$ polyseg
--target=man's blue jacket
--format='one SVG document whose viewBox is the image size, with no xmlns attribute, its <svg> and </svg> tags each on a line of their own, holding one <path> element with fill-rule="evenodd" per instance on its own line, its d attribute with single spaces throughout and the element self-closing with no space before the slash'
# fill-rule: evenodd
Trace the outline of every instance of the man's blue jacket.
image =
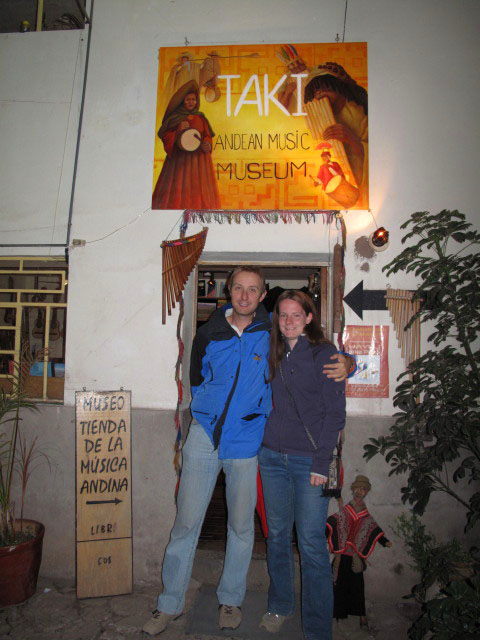
<svg viewBox="0 0 480 640">
<path fill-rule="evenodd" d="M 253 320 L 240 337 L 225 319 L 225 312 L 229 305 L 216 310 L 207 323 L 198 329 L 193 343 L 190 370 L 190 377 L 192 397 L 191 412 L 194 419 L 202 425 L 218 452 L 220 459 L 232 459 L 249 458 L 256 455 L 261 444 L 266 420 L 271 409 L 271 391 L 268 383 L 269 369 L 268 365 L 270 317 L 261 303 Z"/>
</svg>

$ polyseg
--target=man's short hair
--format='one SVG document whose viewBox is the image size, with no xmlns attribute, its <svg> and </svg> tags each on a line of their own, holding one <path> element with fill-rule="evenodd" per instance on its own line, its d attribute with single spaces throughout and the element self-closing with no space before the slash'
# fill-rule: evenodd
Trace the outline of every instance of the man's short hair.
<svg viewBox="0 0 480 640">
<path fill-rule="evenodd" d="M 258 275 L 261 280 L 261 294 L 265 291 L 266 287 L 265 282 L 265 276 L 261 268 L 255 266 L 247 265 L 245 266 L 239 266 L 234 269 L 228 276 L 226 284 L 228 291 L 230 291 L 235 277 L 238 274 L 242 272 L 254 273 L 254 274 Z"/>
</svg>

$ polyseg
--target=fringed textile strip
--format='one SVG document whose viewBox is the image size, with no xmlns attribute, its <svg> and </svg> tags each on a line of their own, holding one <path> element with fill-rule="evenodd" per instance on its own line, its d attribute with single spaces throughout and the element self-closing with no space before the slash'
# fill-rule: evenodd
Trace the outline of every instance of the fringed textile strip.
<svg viewBox="0 0 480 640">
<path fill-rule="evenodd" d="M 181 294 L 179 302 L 179 315 L 177 325 L 177 330 L 176 335 L 178 344 L 179 352 L 175 368 L 175 379 L 177 386 L 177 402 L 174 419 L 177 435 L 174 447 L 174 466 L 178 479 L 181 471 L 181 452 L 182 434 L 180 416 L 180 409 L 183 399 L 183 387 L 181 379 L 181 370 L 184 352 L 184 344 L 181 335 L 181 329 L 184 312 L 184 303 L 183 294 Z M 178 481 L 175 492 L 175 497 L 177 496 L 179 484 Z"/>
<path fill-rule="evenodd" d="M 344 260 L 346 248 L 346 237 L 347 233 L 344 219 L 342 215 L 337 216 L 337 218 L 340 222 L 342 241 L 342 275 L 340 283 L 341 305 L 341 312 L 340 329 L 338 333 L 338 343 L 340 351 L 344 351 L 343 336 L 345 325 L 345 313 L 343 301 L 344 296 L 346 272 L 345 271 Z"/>
<path fill-rule="evenodd" d="M 271 223 L 276 224 L 281 221 L 287 225 L 294 222 L 301 223 L 303 219 L 307 224 L 311 222 L 315 223 L 318 215 L 324 223 L 331 224 L 336 218 L 338 211 L 334 210 L 299 211 L 295 210 L 263 211 L 207 211 L 185 210 L 183 216 L 183 220 L 184 224 L 197 222 L 202 223 L 209 223 L 216 222 L 220 224 L 226 223 L 231 224 L 232 222 L 239 224 L 243 221 L 248 224 L 255 223 Z"/>
</svg>

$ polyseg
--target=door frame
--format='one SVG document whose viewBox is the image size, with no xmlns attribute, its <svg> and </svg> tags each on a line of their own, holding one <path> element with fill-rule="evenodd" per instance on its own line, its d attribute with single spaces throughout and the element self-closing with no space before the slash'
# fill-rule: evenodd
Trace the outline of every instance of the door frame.
<svg viewBox="0 0 480 640">
<path fill-rule="evenodd" d="M 233 269 L 237 266 L 255 265 L 264 268 L 272 267 L 291 268 L 300 267 L 327 268 L 327 311 L 325 321 L 325 333 L 327 337 L 332 338 L 333 317 L 333 253 L 269 252 L 230 252 L 204 251 L 201 255 L 186 284 L 184 291 L 184 317 L 182 331 L 182 338 L 184 345 L 184 355 L 182 365 L 182 382 L 184 391 L 183 396 L 182 409 L 188 409 L 190 402 L 190 390 L 189 377 L 190 355 L 193 338 L 196 332 L 198 279 L 198 271 L 210 266 L 214 272 L 215 268 L 224 267 Z"/>
</svg>

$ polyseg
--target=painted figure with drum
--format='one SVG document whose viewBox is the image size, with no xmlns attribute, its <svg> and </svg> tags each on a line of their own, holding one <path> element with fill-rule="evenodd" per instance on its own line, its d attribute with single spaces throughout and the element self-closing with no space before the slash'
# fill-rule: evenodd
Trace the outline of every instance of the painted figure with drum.
<svg viewBox="0 0 480 640">
<path fill-rule="evenodd" d="M 216 209 L 220 208 L 220 200 L 211 156 L 214 133 L 207 118 L 199 109 L 200 104 L 199 87 L 195 80 L 188 82 L 175 92 L 168 104 L 158 134 L 164 145 L 166 157 L 152 196 L 152 209 L 185 209 L 189 208 Z"/>
<path fill-rule="evenodd" d="M 332 161 L 331 152 L 332 145 L 329 143 L 321 143 L 315 148 L 322 150 L 321 155 L 323 163 L 320 167 L 317 177 L 310 176 L 312 179 L 315 187 L 322 185 L 324 192 L 345 208 L 353 206 L 358 199 L 359 195 L 359 190 L 346 179 L 344 171 L 338 162 Z"/>
</svg>

